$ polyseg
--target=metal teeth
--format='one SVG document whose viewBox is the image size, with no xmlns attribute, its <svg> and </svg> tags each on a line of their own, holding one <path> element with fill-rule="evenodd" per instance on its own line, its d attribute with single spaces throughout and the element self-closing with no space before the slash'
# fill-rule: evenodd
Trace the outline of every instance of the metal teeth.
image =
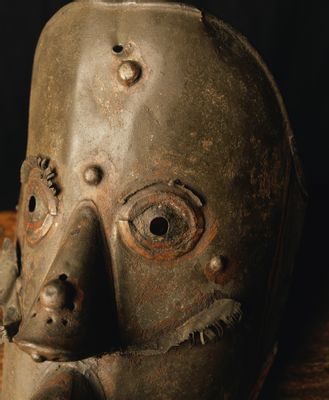
<svg viewBox="0 0 329 400">
<path fill-rule="evenodd" d="M 206 343 L 204 333 L 204 331 L 201 331 L 200 334 L 200 340 L 202 345 L 205 345 Z"/>
<path fill-rule="evenodd" d="M 56 177 L 57 177 L 57 173 L 54 166 L 52 164 L 50 158 L 40 155 L 36 157 L 28 157 L 24 162 L 21 168 L 21 182 L 26 183 L 28 179 L 30 173 L 33 168 L 37 168 L 39 169 L 38 173 L 40 178 L 43 182 L 49 189 L 54 196 L 57 196 L 60 190 L 57 186 Z"/>
<path fill-rule="evenodd" d="M 56 175 L 56 173 L 53 167 L 51 167 L 48 163 L 48 166 L 45 171 L 44 174 L 47 178 L 47 179 L 51 179 L 55 177 Z"/>
<path fill-rule="evenodd" d="M 233 328 L 241 319 L 241 313 L 237 313 L 232 315 L 230 319 L 226 322 L 218 321 L 199 332 L 192 332 L 189 336 L 189 340 L 192 345 L 200 344 L 204 345 L 212 341 L 216 338 L 222 338 L 224 335 L 225 325 L 229 328 Z"/>
<path fill-rule="evenodd" d="M 46 158 L 42 159 L 42 160 L 40 164 L 40 167 L 45 170 L 46 170 L 49 164 L 49 159 Z"/>
<path fill-rule="evenodd" d="M 0 344 L 3 344 L 8 338 L 8 336 L 6 328 L 4 326 L 0 326 Z"/>
<path fill-rule="evenodd" d="M 46 170 L 49 164 L 49 159 L 47 158 L 43 158 L 42 156 L 38 156 L 37 159 L 37 163 L 40 168 Z"/>
<path fill-rule="evenodd" d="M 49 173 L 47 176 L 46 174 L 47 180 L 51 180 L 55 178 L 56 177 L 56 173 L 54 172 Z"/>
<path fill-rule="evenodd" d="M 241 321 L 242 316 L 241 312 L 235 312 L 229 317 L 227 321 L 227 325 L 230 327 L 233 327 Z"/>
<path fill-rule="evenodd" d="M 222 337 L 224 333 L 224 329 L 222 325 L 219 323 L 215 323 L 211 328 L 215 331 L 218 337 Z"/>
</svg>

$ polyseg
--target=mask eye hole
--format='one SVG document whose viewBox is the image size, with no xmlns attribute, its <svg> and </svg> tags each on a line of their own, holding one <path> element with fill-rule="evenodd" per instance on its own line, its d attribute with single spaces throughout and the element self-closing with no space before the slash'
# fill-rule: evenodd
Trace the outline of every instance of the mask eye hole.
<svg viewBox="0 0 329 400">
<path fill-rule="evenodd" d="M 37 206 L 37 201 L 35 196 L 33 195 L 32 195 L 29 200 L 28 205 L 28 209 L 30 213 L 32 213 L 36 210 Z"/>
<path fill-rule="evenodd" d="M 169 227 L 169 223 L 167 219 L 163 217 L 157 217 L 153 219 L 150 224 L 150 231 L 153 235 L 158 236 L 164 236 L 168 233 Z"/>
<path fill-rule="evenodd" d="M 32 224 L 37 223 L 44 220 L 49 212 L 48 207 L 48 200 L 38 188 L 34 187 L 32 192 L 28 195 L 26 208 L 27 206 L 26 218 L 27 222 Z"/>
<path fill-rule="evenodd" d="M 187 253 L 194 248 L 203 233 L 204 227 L 204 219 L 200 204 L 195 204 L 193 197 L 188 196 L 188 192 L 175 187 L 169 187 L 163 184 L 159 184 L 141 191 L 132 196 L 124 207 L 123 213 L 120 217 L 119 228 L 122 238 L 126 244 L 131 249 L 147 258 L 167 260 L 172 259 Z"/>
<path fill-rule="evenodd" d="M 24 221 L 28 242 L 32 245 L 38 242 L 47 234 L 53 223 L 54 218 L 57 214 L 58 200 L 57 196 L 58 190 L 55 180 L 56 174 L 54 167 L 50 164 L 48 159 L 40 157 L 30 157 L 24 161 L 21 171 L 21 178 L 23 185 L 23 196 L 22 200 L 24 204 L 23 207 Z"/>
</svg>

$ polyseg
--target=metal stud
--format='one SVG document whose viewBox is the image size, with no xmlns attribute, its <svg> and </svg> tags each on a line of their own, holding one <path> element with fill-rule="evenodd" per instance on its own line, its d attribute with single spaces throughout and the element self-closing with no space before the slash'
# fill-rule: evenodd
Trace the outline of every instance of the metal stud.
<svg viewBox="0 0 329 400">
<path fill-rule="evenodd" d="M 118 73 L 119 79 L 121 83 L 127 86 L 131 86 L 137 82 L 140 78 L 142 73 L 142 69 L 139 63 L 135 62 L 135 61 L 128 60 L 123 62 L 122 63 L 119 67 Z"/>
<path fill-rule="evenodd" d="M 102 181 L 103 177 L 103 173 L 102 169 L 98 166 L 88 166 L 84 172 L 84 179 L 87 184 L 97 186 Z"/>
<path fill-rule="evenodd" d="M 225 268 L 224 257 L 222 256 L 214 256 L 207 265 L 204 272 L 207 278 L 210 282 L 216 282 L 216 279 L 220 273 L 221 274 L 224 270 Z"/>
</svg>

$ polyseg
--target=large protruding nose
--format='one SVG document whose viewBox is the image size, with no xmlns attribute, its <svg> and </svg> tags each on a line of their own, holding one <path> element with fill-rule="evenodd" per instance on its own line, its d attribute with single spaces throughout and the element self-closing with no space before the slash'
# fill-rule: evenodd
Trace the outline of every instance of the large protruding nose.
<svg viewBox="0 0 329 400">
<path fill-rule="evenodd" d="M 115 347 L 117 330 L 114 294 L 109 257 L 103 237 L 98 215 L 93 206 L 89 205 L 83 205 L 76 210 L 70 220 L 66 234 L 38 295 L 28 315 L 24 316 L 18 334 L 14 339 L 15 343 L 23 350 L 29 353 L 35 361 L 69 361 L 111 350 Z"/>
</svg>

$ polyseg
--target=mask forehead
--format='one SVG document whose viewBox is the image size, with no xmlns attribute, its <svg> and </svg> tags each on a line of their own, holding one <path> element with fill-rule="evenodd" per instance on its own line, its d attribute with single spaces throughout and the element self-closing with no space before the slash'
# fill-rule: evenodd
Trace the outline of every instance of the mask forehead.
<svg viewBox="0 0 329 400">
<path fill-rule="evenodd" d="M 28 153 L 46 154 L 57 162 L 63 178 L 70 178 L 75 167 L 83 161 L 89 161 L 101 150 L 106 152 L 113 165 L 118 183 L 134 181 L 152 171 L 154 178 L 163 179 L 164 173 L 171 178 L 181 177 L 195 181 L 196 186 L 203 186 L 199 180 L 209 182 L 209 176 L 213 177 L 209 185 L 214 190 L 212 180 L 223 179 L 234 181 L 251 170 L 249 165 L 263 162 L 263 169 L 276 162 L 276 172 L 283 152 L 284 132 L 278 104 L 269 82 L 262 84 L 266 77 L 263 70 L 253 63 L 243 64 L 253 59 L 241 43 L 230 47 L 225 41 L 232 40 L 231 33 L 224 32 L 222 42 L 210 41 L 207 30 L 200 22 L 201 13 L 188 7 L 183 14 L 179 7 L 164 5 L 156 7 L 151 5 L 142 9 L 132 6 L 124 11 L 116 4 L 93 4 L 77 3 L 67 8 L 50 23 L 43 38 L 39 44 L 31 100 L 30 136 Z M 120 67 L 127 59 L 139 64 L 142 74 L 138 82 L 127 88 L 120 79 Z M 112 49 L 118 44 L 125 46 L 122 54 L 115 54 Z M 56 31 L 52 46 L 48 46 L 47 37 Z M 272 148 L 272 154 L 263 154 L 264 148 Z M 62 37 L 67 39 L 67 46 L 62 46 Z M 188 156 L 182 156 L 188 148 Z M 74 18 L 75 25 L 68 23 Z M 225 186 L 219 181 L 217 187 Z"/>
</svg>

